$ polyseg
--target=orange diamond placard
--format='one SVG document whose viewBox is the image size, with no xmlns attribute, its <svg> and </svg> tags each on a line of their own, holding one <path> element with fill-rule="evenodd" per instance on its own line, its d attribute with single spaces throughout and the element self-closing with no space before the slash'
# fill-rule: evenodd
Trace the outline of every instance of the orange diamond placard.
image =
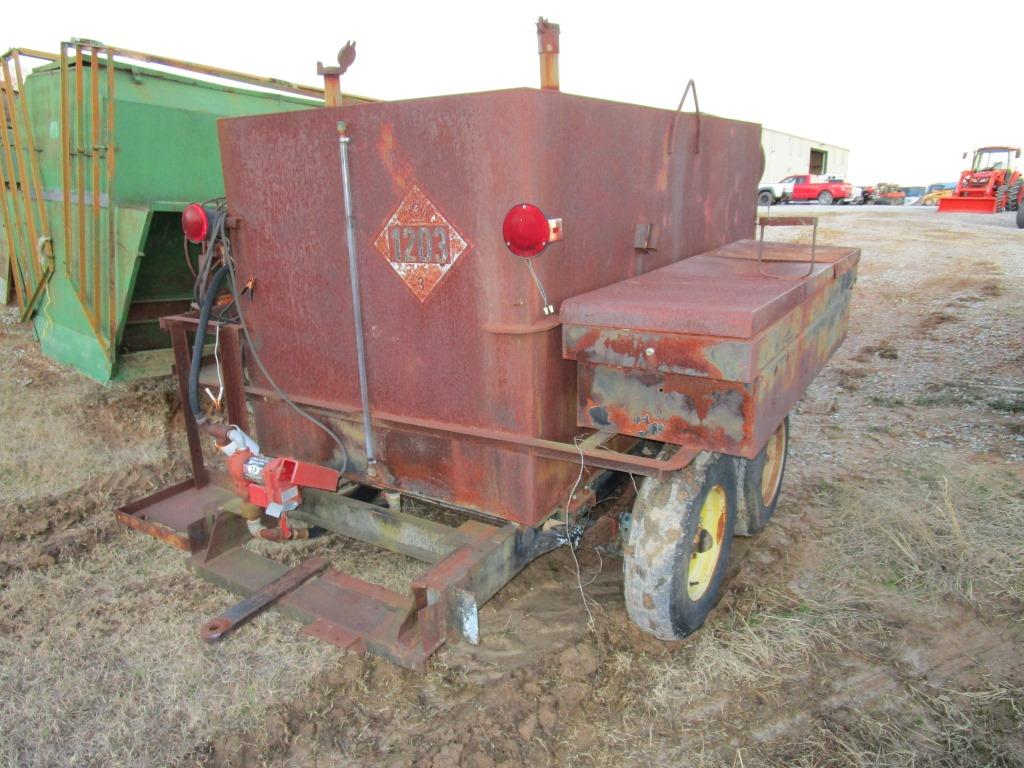
<svg viewBox="0 0 1024 768">
<path fill-rule="evenodd" d="M 458 259 L 471 246 L 444 217 L 418 187 L 414 185 L 376 238 L 374 245 L 417 298 L 423 302 Z"/>
</svg>

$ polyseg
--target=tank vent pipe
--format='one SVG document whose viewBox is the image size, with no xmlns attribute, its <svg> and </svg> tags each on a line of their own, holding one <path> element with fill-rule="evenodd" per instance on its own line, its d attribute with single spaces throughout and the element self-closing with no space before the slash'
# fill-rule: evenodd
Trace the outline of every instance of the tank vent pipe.
<svg viewBox="0 0 1024 768">
<path fill-rule="evenodd" d="M 367 465 L 367 473 L 371 476 L 375 475 L 375 456 L 370 413 L 364 337 L 362 323 L 361 294 L 357 258 L 355 230 L 352 209 L 352 197 L 348 146 L 349 140 L 346 123 L 340 120 L 337 125 L 339 141 L 348 256 L 352 298 L 352 306 L 356 344 L 358 370 Z"/>
<path fill-rule="evenodd" d="M 559 90 L 559 42 L 560 28 L 558 24 L 551 23 L 540 17 L 537 22 L 538 45 L 540 60 L 541 88 L 548 90 Z"/>
</svg>

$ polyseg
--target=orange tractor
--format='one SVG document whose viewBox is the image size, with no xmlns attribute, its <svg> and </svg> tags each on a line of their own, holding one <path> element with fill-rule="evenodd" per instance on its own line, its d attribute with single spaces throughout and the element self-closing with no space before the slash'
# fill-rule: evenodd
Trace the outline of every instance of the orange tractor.
<svg viewBox="0 0 1024 768">
<path fill-rule="evenodd" d="M 953 195 L 939 201 L 938 212 L 998 213 L 1008 210 L 1018 210 L 1024 203 L 1024 181 L 1015 161 L 1020 158 L 1021 148 L 1000 146 L 978 148 L 974 153 L 971 169 L 962 172 Z"/>
</svg>

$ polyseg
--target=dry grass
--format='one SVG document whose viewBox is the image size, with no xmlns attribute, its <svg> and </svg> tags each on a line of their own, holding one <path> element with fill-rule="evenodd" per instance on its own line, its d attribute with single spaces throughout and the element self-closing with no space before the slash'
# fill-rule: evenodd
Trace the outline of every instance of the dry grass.
<svg viewBox="0 0 1024 768">
<path fill-rule="evenodd" d="M 273 614 L 264 614 L 225 644 L 208 648 L 197 639 L 197 623 L 223 609 L 233 599 L 224 592 L 197 580 L 185 571 L 182 555 L 151 539 L 130 533 L 91 549 L 85 559 L 13 576 L 0 597 L 0 765 L 23 766 L 90 765 L 165 766 L 202 754 L 209 739 L 226 730 L 244 728 L 271 731 L 262 721 L 271 707 L 302 695 L 309 681 L 338 658 L 337 650 L 328 644 L 296 636 L 296 626 Z"/>
<path fill-rule="evenodd" d="M 802 757 L 789 765 L 876 768 L 931 766 L 946 768 L 973 768 L 977 766 L 1008 768 L 1019 766 L 1024 755 L 1024 742 L 1020 737 L 1020 725 L 1024 718 L 1024 688 L 994 684 L 979 690 L 957 690 L 923 683 L 909 684 L 895 702 L 893 710 L 887 713 L 871 710 L 850 712 L 848 719 L 823 722 L 795 748 Z M 775 754 L 750 765 L 787 765 Z"/>
<path fill-rule="evenodd" d="M 328 645 L 296 637 L 297 626 L 266 614 L 222 646 L 206 648 L 196 638 L 197 623 L 229 605 L 232 597 L 186 574 L 180 555 L 142 536 L 106 533 L 109 506 L 86 499 L 78 525 L 94 534 L 64 562 L 42 570 L 14 574 L 0 583 L 0 765 L 173 765 L 205 762 L 212 744 L 249 745 L 246 764 L 457 764 L 460 741 L 509 764 L 752 766 L 1024 766 L 1024 669 L 1019 662 L 1024 505 L 1020 476 L 1006 467 L 958 462 L 955 456 L 875 455 L 859 465 L 848 461 L 861 406 L 879 376 L 912 377 L 917 321 L 942 308 L 958 320 L 1013 317 L 1018 282 L 994 263 L 971 269 L 952 252 L 934 277 L 920 265 L 939 246 L 928 232 L 910 239 L 878 213 L 854 234 L 822 220 L 821 241 L 866 244 L 851 347 L 863 350 L 834 375 L 844 390 L 823 398 L 813 434 L 803 433 L 805 453 L 793 466 L 777 521 L 755 543 L 721 605 L 701 632 L 676 645 L 656 644 L 629 627 L 619 598 L 600 601 L 598 634 L 570 640 L 601 662 L 593 672 L 560 662 L 559 650 L 537 654 L 535 662 L 475 682 L 443 653 L 424 677 L 397 672 L 383 662 L 345 661 Z M 31 439 L 0 444 L 0 496 L 16 498 L 10 518 L 139 462 L 168 461 L 166 404 L 161 391 L 93 385 L 40 358 L 23 332 L 0 324 L 0 353 L 10 363 L 0 380 L 0 430 Z M 284 551 L 286 560 L 321 552 L 375 581 L 408 580 L 401 564 L 343 542 L 318 540 Z M 927 426 L 914 404 L 955 406 L 984 399 L 1009 422 L 1020 409 L 990 393 L 969 400 L 938 389 L 939 403 L 915 403 L 912 389 L 875 404 L 904 408 L 889 424 Z M 521 621 L 527 623 L 547 580 L 539 562 L 518 580 Z M 830 482 L 812 499 L 817 458 L 827 453 L 828 461 L 864 476 Z M 566 615 L 580 614 L 575 584 L 564 583 Z M 1004 232 L 972 236 L 972 247 L 995 248 Z M 540 706 L 558 713 L 551 730 L 537 724 Z M 896 306 L 892 313 L 857 310 L 870 293 L 874 308 Z M 963 351 L 951 347 L 940 366 L 956 364 Z M 948 316 L 927 320 L 953 333 Z M 942 220 L 919 217 L 921 226 L 934 229 Z M 1016 252 L 1001 244 L 1008 265 Z M 859 339 L 857 322 L 873 331 Z M 535 723 L 528 739 L 519 728 Z M 468 746 L 460 762 L 472 765 Z"/>
<path fill-rule="evenodd" d="M 945 649 L 960 630 L 951 625 L 946 636 L 932 624 L 936 610 L 925 607 L 947 595 L 998 609 L 1022 596 L 1020 551 L 1024 551 L 1024 496 L 1016 470 L 1002 466 L 961 464 L 949 457 L 933 457 L 891 473 L 881 483 L 874 477 L 827 485 L 814 502 L 806 496 L 794 500 L 797 507 L 815 508 L 829 534 L 802 545 L 815 549 L 820 564 L 803 563 L 801 572 L 815 571 L 813 578 L 764 588 L 741 584 L 736 603 L 713 614 L 705 627 L 666 658 L 647 658 L 622 650 L 613 651 L 605 663 L 608 673 L 593 694 L 614 724 L 600 743 L 579 748 L 573 731 L 564 743 L 572 765 L 807 766 L 944 766 L 1018 766 L 1024 764 L 1024 684 L 1014 670 L 1013 652 L 996 644 L 986 651 L 984 637 L 969 650 Z M 929 632 L 918 640 L 933 653 L 914 667 L 904 661 L 907 637 L 917 638 L 917 631 Z M 980 677 L 971 672 L 975 663 L 983 664 Z"/>
<path fill-rule="evenodd" d="M 655 707 L 670 710 L 692 704 L 710 687 L 763 689 L 779 684 L 797 668 L 816 665 L 819 656 L 844 652 L 850 633 L 877 631 L 877 619 L 839 594 L 822 601 L 775 590 L 766 590 L 755 599 L 755 604 L 767 606 L 748 613 L 730 612 L 718 617 L 684 646 L 683 652 L 670 661 L 654 665 L 651 670 L 652 681 L 651 700 Z"/>
<path fill-rule="evenodd" d="M 168 393 L 172 392 L 170 380 L 132 384 L 101 385 L 43 357 L 31 337 L 30 326 L 12 324 L 18 317 L 14 308 L 0 306 L 0 357 L 6 370 L 0 378 L 0 466 L 0 499 L 9 503 L 30 501 L 39 497 L 67 492 L 88 483 L 92 478 L 131 468 L 136 465 L 166 460 L 168 452 Z"/>
<path fill-rule="evenodd" d="M 856 579 L 887 583 L 931 597 L 952 595 L 973 603 L 1007 598 L 1024 602 L 1024 489 L 1019 471 L 1005 465 L 967 464 L 953 456 L 938 456 L 897 467 L 898 471 L 856 482 L 828 484 L 817 500 L 818 508 L 832 519 L 834 542 L 843 568 Z"/>
</svg>

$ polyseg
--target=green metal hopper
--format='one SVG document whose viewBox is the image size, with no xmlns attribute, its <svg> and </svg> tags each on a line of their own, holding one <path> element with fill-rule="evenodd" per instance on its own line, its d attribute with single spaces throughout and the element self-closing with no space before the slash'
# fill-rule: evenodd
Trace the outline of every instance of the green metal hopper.
<svg viewBox="0 0 1024 768">
<path fill-rule="evenodd" d="M 99 381 L 170 373 L 170 340 L 159 327 L 159 317 L 188 309 L 194 283 L 180 227 L 180 213 L 187 204 L 224 195 L 216 125 L 218 118 L 314 108 L 322 105 L 322 90 L 83 41 L 62 44 L 60 55 L 15 49 L 0 57 L 4 125 L 0 135 L 0 272 L 11 279 L 23 320 L 32 322 L 44 353 Z M 189 73 L 220 78 L 220 83 L 137 66 L 136 61 L 155 63 Z M 23 78 L 22 57 L 50 60 Z M 224 79 L 269 89 L 258 91 L 225 85 Z"/>
</svg>

